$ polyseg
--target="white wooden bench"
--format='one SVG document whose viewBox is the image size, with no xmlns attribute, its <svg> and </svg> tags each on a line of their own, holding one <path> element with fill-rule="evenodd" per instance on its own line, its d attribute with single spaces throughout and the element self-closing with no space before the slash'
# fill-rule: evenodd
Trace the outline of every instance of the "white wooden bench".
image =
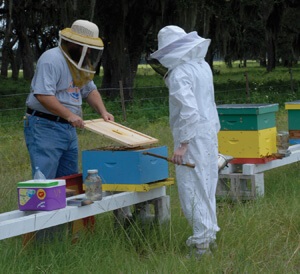
<svg viewBox="0 0 300 274">
<path fill-rule="evenodd" d="M 166 186 L 162 186 L 145 192 L 121 192 L 113 194 L 105 191 L 103 193 L 103 199 L 100 201 L 96 201 L 89 205 L 79 207 L 75 206 L 67 206 L 61 209 L 50 211 L 24 211 L 16 210 L 0 214 L 0 240 L 32 232 L 51 227 L 70 222 L 87 217 L 107 212 L 116 210 L 136 204 L 153 203 L 155 207 L 155 218 L 161 223 L 169 219 L 170 215 L 170 199 L 168 195 L 166 195 Z M 76 195 L 66 199 L 83 198 L 84 194 Z"/>
<path fill-rule="evenodd" d="M 230 164 L 220 172 L 216 195 L 217 197 L 228 198 L 235 200 L 248 200 L 257 198 L 259 196 L 264 196 L 264 172 L 275 168 L 294 163 L 300 161 L 300 145 L 294 145 L 289 147 L 290 155 L 281 159 L 273 160 L 263 164 Z"/>
</svg>

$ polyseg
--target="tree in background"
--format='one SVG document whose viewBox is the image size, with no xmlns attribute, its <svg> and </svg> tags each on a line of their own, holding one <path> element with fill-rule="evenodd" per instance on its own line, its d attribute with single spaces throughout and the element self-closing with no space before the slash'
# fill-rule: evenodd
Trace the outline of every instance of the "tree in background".
<svg viewBox="0 0 300 274">
<path fill-rule="evenodd" d="M 290 67 L 294 65 L 299 59 L 300 51 L 300 19 L 299 21 L 300 15 L 300 1 L 294 0 L 286 1 L 286 10 L 283 16 L 282 21 L 281 30 L 278 36 L 278 45 L 277 58 L 277 62 L 281 62 L 283 66 Z"/>
<path fill-rule="evenodd" d="M 2 1 L 2 7 L 1 12 L 3 15 L 3 27 L 6 30 L 1 33 L 2 45 L 2 51 L 1 76 L 7 77 L 8 76 L 8 72 L 9 64 L 11 64 L 12 74 L 12 78 L 17 80 L 18 76 L 18 71 L 16 63 L 16 59 L 13 52 L 13 48 L 17 42 L 17 38 L 13 37 L 12 28 L 12 19 L 13 3 L 14 2 L 10 1 L 5 0 L 7 1 Z"/>
<path fill-rule="evenodd" d="M 151 0 L 106 0 L 96 3 L 96 8 L 97 16 L 100 20 L 98 25 L 103 29 L 103 38 L 105 45 L 102 61 L 102 65 L 104 69 L 104 75 L 102 83 L 102 88 L 107 88 L 110 96 L 116 95 L 108 88 L 114 88 L 119 87 L 120 80 L 124 88 L 124 93 L 125 99 L 129 100 L 133 98 L 132 90 L 131 89 L 142 55 L 149 46 L 147 46 L 147 39 L 150 32 L 152 39 L 152 46 L 156 40 L 156 35 L 159 28 L 166 24 L 179 24 L 191 29 L 195 26 L 194 22 L 197 14 L 197 5 L 195 1 Z"/>
<path fill-rule="evenodd" d="M 300 0 L 249 0 L 245 1 L 235 0 L 112 0 L 95 1 L 61 0 L 34 1 L 30 0 L 0 0 L 0 40 L 2 52 L 1 75 L 6 78 L 9 65 L 13 72 L 12 77 L 17 80 L 19 68 L 23 68 L 24 78 L 30 80 L 33 75 L 34 64 L 40 55 L 46 50 L 57 45 L 58 31 L 65 27 L 70 27 L 73 21 L 80 18 L 93 21 L 99 26 L 100 34 L 104 41 L 105 47 L 101 64 L 104 70 L 102 85 L 107 91 L 107 95 L 113 97 L 117 95 L 113 88 L 118 88 L 121 81 L 125 92 L 125 98 L 129 100 L 133 98 L 132 88 L 139 63 L 142 55 L 157 48 L 156 35 L 160 28 L 170 24 L 179 25 L 187 31 L 197 30 L 200 35 L 213 40 L 206 58 L 211 67 L 216 56 L 225 60 L 229 67 L 233 61 L 239 60 L 246 67 L 246 60 L 253 59 L 260 60 L 261 64 L 266 66 L 267 71 L 272 71 L 279 61 L 289 66 L 298 61 L 300 37 L 299 14 Z"/>
</svg>

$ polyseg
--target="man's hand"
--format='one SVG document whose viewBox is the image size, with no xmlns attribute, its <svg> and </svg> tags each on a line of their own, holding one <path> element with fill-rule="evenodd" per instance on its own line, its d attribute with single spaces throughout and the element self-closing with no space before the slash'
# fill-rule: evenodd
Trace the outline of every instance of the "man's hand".
<svg viewBox="0 0 300 274">
<path fill-rule="evenodd" d="M 183 164 L 183 158 L 185 154 L 188 149 L 188 143 L 184 143 L 182 144 L 175 150 L 172 159 L 171 157 L 172 162 L 179 165 Z"/>
<path fill-rule="evenodd" d="M 77 115 L 73 113 L 71 113 L 69 117 L 68 116 L 67 121 L 74 127 L 80 128 L 84 128 L 84 122 L 81 117 L 80 117 Z"/>
<path fill-rule="evenodd" d="M 103 119 L 106 121 L 114 121 L 114 116 L 108 112 L 106 112 L 102 114 Z"/>
</svg>

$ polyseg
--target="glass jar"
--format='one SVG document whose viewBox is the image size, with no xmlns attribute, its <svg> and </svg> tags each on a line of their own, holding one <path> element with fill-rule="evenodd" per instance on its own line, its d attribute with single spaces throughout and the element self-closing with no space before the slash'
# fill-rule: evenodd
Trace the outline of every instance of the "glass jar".
<svg viewBox="0 0 300 274">
<path fill-rule="evenodd" d="M 85 187 L 85 194 L 86 198 L 91 200 L 94 201 L 101 200 L 102 198 L 102 181 L 99 175 L 98 176 L 98 171 L 97 169 L 93 169 L 91 170 L 87 170 L 88 174 L 84 181 Z"/>
</svg>

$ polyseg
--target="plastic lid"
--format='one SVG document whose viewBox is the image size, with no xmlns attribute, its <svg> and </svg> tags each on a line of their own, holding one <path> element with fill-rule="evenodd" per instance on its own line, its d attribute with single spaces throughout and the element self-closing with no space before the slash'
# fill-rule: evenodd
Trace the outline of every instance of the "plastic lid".
<svg viewBox="0 0 300 274">
<path fill-rule="evenodd" d="M 20 182 L 16 185 L 19 187 L 47 187 L 58 186 L 59 184 L 59 182 L 57 181 L 43 182 L 36 180 L 37 181 L 34 180 L 25 182 Z"/>
<path fill-rule="evenodd" d="M 86 172 L 93 174 L 96 173 L 98 173 L 98 169 L 91 169 Z"/>
</svg>

